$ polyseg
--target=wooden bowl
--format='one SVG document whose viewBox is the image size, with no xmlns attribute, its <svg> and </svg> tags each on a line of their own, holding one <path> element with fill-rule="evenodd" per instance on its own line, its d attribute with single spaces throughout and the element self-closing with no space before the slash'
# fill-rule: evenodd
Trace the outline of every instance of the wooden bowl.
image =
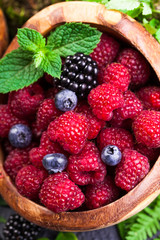
<svg viewBox="0 0 160 240">
<path fill-rule="evenodd" d="M 0 58 L 6 49 L 8 45 L 8 31 L 7 26 L 4 15 L 2 10 L 0 8 Z"/>
<path fill-rule="evenodd" d="M 110 226 L 122 221 L 130 217 L 140 211 L 159 195 L 160 191 L 160 176 L 159 172 L 160 166 L 160 157 L 144 180 L 140 183 L 131 191 L 116 201 L 103 207 L 93 210 L 78 212 L 65 212 L 58 214 L 51 211 L 42 206 L 35 203 L 20 195 L 3 169 L 3 156 L 2 149 L 0 149 L 0 192 L 4 198 L 12 208 L 25 218 L 41 226 L 60 231 L 85 231 L 98 229 Z M 27 21 L 24 26 L 26 27 L 35 29 L 44 35 L 46 34 L 58 25 L 67 22 L 80 22 L 89 23 L 97 27 L 104 32 L 108 32 L 117 37 L 131 44 L 143 54 L 151 65 L 160 80 L 160 68 L 159 64 L 160 54 L 160 46 L 156 40 L 137 22 L 133 19 L 117 11 L 108 10 L 102 5 L 96 3 L 82 2 L 64 2 L 56 4 L 50 6 L 41 11 Z M 7 53 L 18 47 L 17 39 L 15 38 L 7 49 Z"/>
</svg>

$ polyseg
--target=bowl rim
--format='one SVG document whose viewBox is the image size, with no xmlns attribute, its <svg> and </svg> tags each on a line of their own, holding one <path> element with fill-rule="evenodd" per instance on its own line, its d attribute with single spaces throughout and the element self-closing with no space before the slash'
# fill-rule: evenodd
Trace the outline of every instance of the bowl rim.
<svg viewBox="0 0 160 240">
<path fill-rule="evenodd" d="M 146 177 L 132 190 L 114 202 L 97 209 L 78 212 L 65 212 L 57 214 L 40 205 L 37 204 L 26 198 L 21 196 L 16 189 L 3 169 L 3 155 L 1 147 L 0 150 L 0 193 L 12 208 L 25 218 L 41 226 L 60 231 L 86 231 L 98 229 L 113 225 L 130 217 L 140 211 L 159 195 L 160 191 L 160 177 L 157 170 L 160 166 L 160 156 Z M 160 70 L 157 66 L 160 54 L 160 45 L 138 22 L 126 15 L 118 11 L 112 10 L 107 10 L 104 5 L 91 2 L 78 2 L 63 2 L 54 4 L 43 9 L 28 20 L 23 27 L 33 28 L 45 35 L 58 25 L 67 22 L 80 22 L 98 25 L 100 27 L 105 28 L 116 34 L 123 39 L 124 37 L 145 56 L 160 79 Z M 18 48 L 17 38 L 15 37 L 9 46 L 5 54 L 17 48 Z M 72 14 L 67 14 L 71 11 Z"/>
</svg>

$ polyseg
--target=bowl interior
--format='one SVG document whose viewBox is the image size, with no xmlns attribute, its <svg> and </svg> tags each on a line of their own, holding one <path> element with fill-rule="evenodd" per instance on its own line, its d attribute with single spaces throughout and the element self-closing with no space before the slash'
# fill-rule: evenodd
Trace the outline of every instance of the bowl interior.
<svg viewBox="0 0 160 240">
<path fill-rule="evenodd" d="M 69 212 L 57 214 L 52 212 L 44 207 L 29 200 L 20 195 L 3 169 L 3 162 L 4 158 L 2 148 L 0 148 L 0 192 L 9 205 L 28 220 L 44 227 L 60 231 L 85 231 L 103 228 L 117 223 L 128 218 L 138 212 L 150 203 L 160 192 L 159 185 L 160 177 L 157 170 L 160 166 L 160 157 L 156 162 L 152 169 L 142 182 L 139 184 L 131 191 L 116 201 L 108 205 L 98 209 L 79 212 Z M 45 36 L 53 29 L 64 22 L 72 22 L 72 21 L 88 23 L 93 26 L 97 27 L 100 31 L 109 33 L 127 45 L 129 44 L 133 46 L 143 54 L 151 65 L 157 75 L 160 79 L 160 69 L 157 65 L 160 55 L 160 46 L 156 40 L 149 35 L 139 23 L 127 16 L 117 11 L 108 10 L 103 6 L 97 3 L 81 2 L 66 2 L 55 4 L 46 8 L 34 16 L 26 22 L 25 27 L 33 28 L 39 31 Z M 7 49 L 6 53 L 18 47 L 18 46 L 16 37 Z M 0 101 L 1 103 L 6 101 L 7 95 L 0 95 Z M 150 45 L 152 49 L 149 49 Z"/>
</svg>

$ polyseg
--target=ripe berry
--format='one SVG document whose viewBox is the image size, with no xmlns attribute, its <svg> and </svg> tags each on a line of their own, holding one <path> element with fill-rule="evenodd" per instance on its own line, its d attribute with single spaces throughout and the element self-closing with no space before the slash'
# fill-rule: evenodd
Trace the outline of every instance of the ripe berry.
<svg viewBox="0 0 160 240">
<path fill-rule="evenodd" d="M 42 161 L 43 165 L 46 170 L 48 170 L 49 173 L 54 173 L 61 172 L 67 167 L 68 161 L 65 155 L 60 153 L 52 153 L 54 154 L 49 154 L 45 155 Z"/>
<path fill-rule="evenodd" d="M 118 62 L 125 66 L 128 70 L 131 76 L 131 84 L 130 84 L 132 88 L 136 88 L 140 86 L 142 86 L 148 81 L 150 74 L 150 67 L 148 63 L 144 57 L 136 50 L 131 48 L 125 48 L 127 49 L 123 49 L 119 54 L 117 61 Z"/>
<path fill-rule="evenodd" d="M 116 57 L 118 53 L 119 49 L 119 43 L 114 39 L 105 33 L 103 33 L 101 37 L 101 39 L 99 43 L 92 53 L 90 55 L 94 61 L 95 60 L 97 63 L 99 68 L 101 69 L 101 68 L 106 66 L 113 61 Z"/>
<path fill-rule="evenodd" d="M 98 72 L 97 63 L 93 61 L 91 57 L 82 53 L 76 53 L 75 55 L 67 57 L 62 68 L 62 73 L 60 79 L 60 80 L 55 79 L 55 83 L 58 87 L 62 88 L 66 88 L 76 93 L 77 96 L 82 98 L 87 96 L 91 89 L 95 87 L 97 84 L 97 76 Z"/>
<path fill-rule="evenodd" d="M 41 230 L 42 229 L 38 226 L 30 222 L 29 222 L 17 214 L 12 214 L 7 221 L 3 229 L 3 234 L 5 238 L 5 240 L 32 240 L 36 239 Z"/>
<path fill-rule="evenodd" d="M 109 145 L 105 147 L 104 147 L 101 153 L 101 158 L 104 163 L 110 166 L 114 166 L 118 164 L 121 160 L 122 156 L 121 152 L 117 146 L 113 145 Z"/>
<path fill-rule="evenodd" d="M 65 90 L 62 90 L 55 95 L 55 104 L 56 108 L 60 110 L 65 112 L 67 111 L 74 110 L 77 104 L 77 97 L 75 93 L 75 92 L 72 91 L 67 89 L 63 89 Z"/>
<path fill-rule="evenodd" d="M 158 111 L 150 110 L 152 111 L 147 110 L 144 110 L 136 117 L 133 123 L 133 128 L 134 134 L 136 138 L 137 142 L 147 146 L 147 147 L 156 148 L 160 147 L 160 112 Z"/>
<path fill-rule="evenodd" d="M 144 156 L 136 151 L 135 150 L 125 149 L 123 153 L 123 154 L 121 162 L 117 165 L 116 169 L 116 173 L 115 180 L 116 185 L 127 191 L 129 191 L 135 187 L 147 174 L 149 171 L 150 166 L 149 163 L 148 158 L 145 156 Z"/>
<path fill-rule="evenodd" d="M 39 196 L 42 203 L 43 204 L 49 209 L 57 213 L 64 212 L 66 211 L 75 209 L 81 206 L 85 200 L 85 196 L 84 195 L 79 187 L 75 185 L 75 183 L 70 180 L 67 173 L 65 172 L 61 172 L 63 173 L 56 173 L 52 175 L 51 175 L 46 179 L 45 180 L 41 188 Z"/>
<path fill-rule="evenodd" d="M 103 83 L 105 84 L 99 85 L 96 88 L 92 89 L 88 96 L 88 101 L 90 106 L 91 106 L 93 114 L 97 116 L 97 118 L 107 121 L 111 120 L 111 119 L 113 115 L 113 110 L 114 110 L 123 106 L 124 102 L 123 96 L 119 89 L 112 85 L 108 83 L 109 84 Z"/>
<path fill-rule="evenodd" d="M 32 132 L 30 128 L 26 125 L 22 124 L 17 124 L 13 126 L 12 126 L 9 132 L 8 137 L 11 144 L 13 146 L 17 148 L 24 148 L 30 145 L 30 144 L 32 140 Z"/>
</svg>

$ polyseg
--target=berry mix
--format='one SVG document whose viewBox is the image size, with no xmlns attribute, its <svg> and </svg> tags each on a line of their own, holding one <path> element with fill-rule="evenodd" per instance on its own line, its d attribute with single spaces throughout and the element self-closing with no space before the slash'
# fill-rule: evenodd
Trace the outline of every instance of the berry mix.
<svg viewBox="0 0 160 240">
<path fill-rule="evenodd" d="M 3 139 L 3 144 L 6 156 L 4 168 L 14 183 L 19 193 L 57 213 L 76 209 L 79 211 L 98 208 L 114 201 L 127 192 L 131 190 L 146 176 L 154 162 L 158 158 L 160 151 L 160 86 L 153 80 L 154 76 L 149 64 L 138 51 L 130 47 L 126 48 L 115 39 L 104 32 L 99 43 L 90 56 L 82 53 L 77 53 L 72 56 L 68 56 L 63 60 L 62 71 L 60 79 L 46 75 L 36 83 L 17 91 L 13 91 L 9 95 L 7 104 L 0 105 L 0 135 Z M 16 221 L 20 221 L 16 216 Z"/>
</svg>

